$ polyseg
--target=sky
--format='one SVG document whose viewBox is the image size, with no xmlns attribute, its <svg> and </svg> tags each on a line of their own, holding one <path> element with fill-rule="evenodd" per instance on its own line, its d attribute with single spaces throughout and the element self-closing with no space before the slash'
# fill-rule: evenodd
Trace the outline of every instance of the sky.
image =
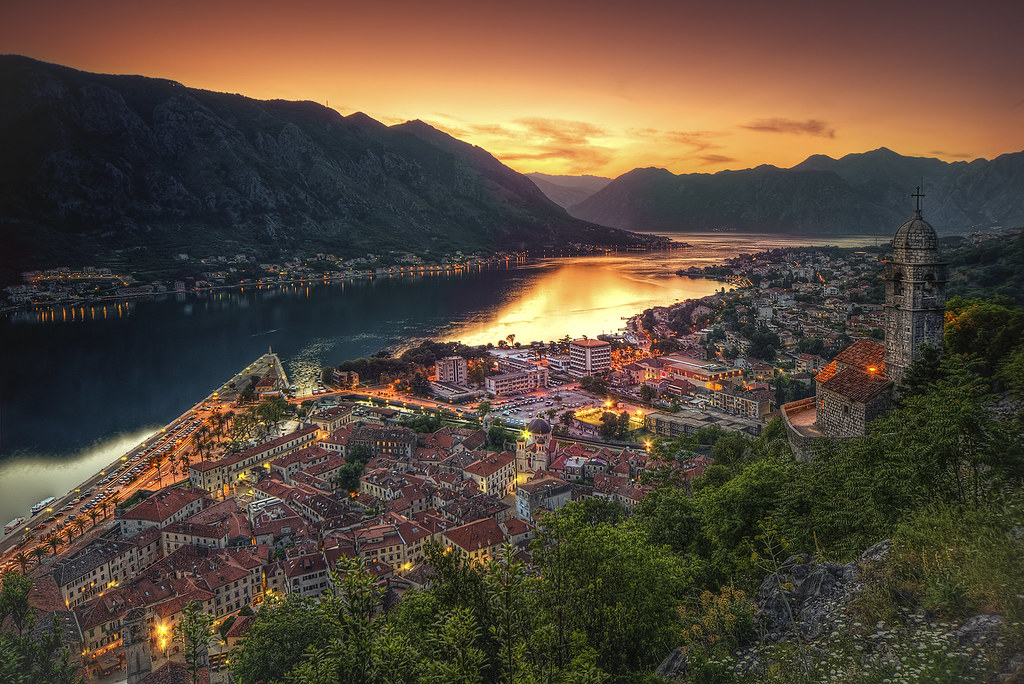
<svg viewBox="0 0 1024 684">
<path fill-rule="evenodd" d="M 409 2 L 402 0 L 247 1 L 35 0 L 6 4 L 0 11 L 0 50 L 89 71 L 169 78 L 189 86 L 267 99 L 313 100 L 347 114 L 360 110 L 388 124 L 418 118 L 487 150 L 517 171 L 615 177 L 636 167 L 661 166 L 675 173 L 710 172 L 769 164 L 789 168 L 814 153 L 837 157 L 884 146 L 906 155 L 968 160 L 1024 150 L 1024 3 L 1001 0 L 808 2 L 728 0 L 591 1 Z"/>
</svg>

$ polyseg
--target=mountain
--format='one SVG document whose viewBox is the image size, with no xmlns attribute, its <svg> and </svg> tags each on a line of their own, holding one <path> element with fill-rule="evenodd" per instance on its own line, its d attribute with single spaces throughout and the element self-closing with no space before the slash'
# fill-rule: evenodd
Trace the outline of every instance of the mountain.
<svg viewBox="0 0 1024 684">
<path fill-rule="evenodd" d="M 0 58 L 0 148 L 0 236 L 3 246 L 0 266 L 10 272 L 57 264 L 87 264 L 116 252 L 133 264 L 167 260 L 180 251 L 201 255 L 247 253 L 267 257 L 300 251 L 357 254 L 386 251 L 520 250 L 548 244 L 637 244 L 651 239 L 578 220 L 546 197 L 530 180 L 500 163 L 488 153 L 417 121 L 389 127 L 361 113 L 345 116 L 313 102 L 261 101 L 237 95 L 193 89 L 165 79 L 92 74 L 9 54 Z"/>
<path fill-rule="evenodd" d="M 560 175 L 551 175 L 538 172 L 525 173 L 542 191 L 549 198 L 556 203 L 565 208 L 578 204 L 609 184 L 613 179 L 589 175 L 576 176 Z"/>
<path fill-rule="evenodd" d="M 675 174 L 658 168 L 634 169 L 568 210 L 573 216 L 629 230 L 701 231 L 725 228 L 751 232 L 891 234 L 913 211 L 912 189 L 920 184 L 926 195 L 923 206 L 925 216 L 939 232 L 958 232 L 978 227 L 1024 225 L 1024 152 L 1003 155 L 992 160 L 947 163 L 938 159 L 902 156 L 884 147 L 870 152 L 847 155 L 837 160 L 824 155 L 815 155 L 788 170 L 770 166 L 711 174 Z"/>
</svg>

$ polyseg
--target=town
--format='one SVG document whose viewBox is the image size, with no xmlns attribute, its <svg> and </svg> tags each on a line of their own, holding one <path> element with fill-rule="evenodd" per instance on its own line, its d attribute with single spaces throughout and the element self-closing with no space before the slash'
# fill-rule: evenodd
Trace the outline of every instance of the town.
<svg viewBox="0 0 1024 684">
<path fill-rule="evenodd" d="M 881 251 L 802 248 L 739 256 L 720 266 L 679 274 L 718 277 L 738 286 L 713 295 L 638 313 L 618 335 L 524 343 L 510 335 L 496 344 L 471 348 L 455 343 L 426 343 L 393 359 L 386 353 L 325 368 L 312 395 L 296 395 L 277 356 L 270 351 L 141 445 L 74 491 L 39 503 L 30 520 L 12 520 L 0 545 L 4 572 L 16 569 L 33 577 L 32 606 L 59 619 L 74 662 L 92 682 L 127 674 L 129 684 L 184 658 L 172 636 L 191 605 L 210 616 L 218 635 L 208 654 L 211 681 L 228 681 L 227 661 L 263 603 L 288 594 L 314 598 L 334 590 L 335 573 L 357 558 L 394 601 L 406 591 L 429 587 L 433 570 L 426 560 L 431 545 L 475 563 L 492 561 L 507 544 L 529 565 L 532 540 L 546 513 L 584 498 L 615 502 L 627 515 L 654 488 L 653 479 L 667 458 L 674 462 L 673 476 L 684 488 L 714 462 L 704 437 L 738 432 L 756 436 L 783 404 L 813 395 L 815 374 L 853 340 L 882 338 Z M 663 445 L 679 437 L 698 437 L 688 450 L 666 449 Z"/>
</svg>

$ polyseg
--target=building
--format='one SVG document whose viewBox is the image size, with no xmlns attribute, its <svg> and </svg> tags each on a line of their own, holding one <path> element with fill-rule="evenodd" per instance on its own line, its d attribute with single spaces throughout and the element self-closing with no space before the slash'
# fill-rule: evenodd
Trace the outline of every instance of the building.
<svg viewBox="0 0 1024 684">
<path fill-rule="evenodd" d="M 607 372 L 610 368 L 611 362 L 611 345 L 607 341 L 583 338 L 571 341 L 569 346 L 570 366 L 569 373 L 575 377 L 594 376 Z"/>
<path fill-rule="evenodd" d="M 479 452 L 482 457 L 464 467 L 463 472 L 465 478 L 474 480 L 482 493 L 494 495 L 499 498 L 514 493 L 516 466 L 516 454 L 507 451 L 496 454 L 485 452 Z"/>
<path fill-rule="evenodd" d="M 893 239 L 893 255 L 885 264 L 885 352 L 886 374 L 894 386 L 898 386 L 908 366 L 920 356 L 920 346 L 927 344 L 942 350 L 947 277 L 946 264 L 939 261 L 936 232 L 922 217 L 920 206 L 920 188 L 917 190 L 918 205 L 913 218 L 898 229 Z"/>
<path fill-rule="evenodd" d="M 122 514 L 120 518 L 120 531 L 122 537 L 132 537 L 152 526 L 161 529 L 170 524 L 183 520 L 202 510 L 204 503 L 204 494 L 194 489 L 182 488 L 161 490 Z"/>
<path fill-rule="evenodd" d="M 889 411 L 893 393 L 909 365 L 919 358 L 921 345 L 931 344 L 941 351 L 945 305 L 946 264 L 938 260 L 936 231 L 922 218 L 920 206 L 921 193 L 917 190 L 918 203 L 913 217 L 897 230 L 892 241 L 893 251 L 885 266 L 885 345 L 868 340 L 859 340 L 845 349 L 815 376 L 816 396 L 781 406 L 781 412 L 791 446 L 800 459 L 813 456 L 815 440 L 821 437 L 845 438 L 865 435 L 871 421 Z"/>
<path fill-rule="evenodd" d="M 466 359 L 460 356 L 452 356 L 435 360 L 435 373 L 437 382 L 444 383 L 452 383 L 458 385 L 464 385 L 467 381 L 467 363 Z"/>
<path fill-rule="evenodd" d="M 721 389 L 726 383 L 741 381 L 743 372 L 741 368 L 731 368 L 719 363 L 706 361 L 683 356 L 661 356 L 663 362 L 662 369 L 662 377 L 671 380 L 684 380 L 695 386 L 713 390 Z"/>
<path fill-rule="evenodd" d="M 747 392 L 729 388 L 714 391 L 712 405 L 719 409 L 753 419 L 760 419 L 770 411 L 770 400 L 763 398 L 759 392 Z"/>
<path fill-rule="evenodd" d="M 492 517 L 487 517 L 457 527 L 446 530 L 442 533 L 442 544 L 447 549 L 452 549 L 470 561 L 485 563 L 497 557 L 505 540 L 505 535 L 498 521 Z"/>
<path fill-rule="evenodd" d="M 351 433 L 348 444 L 349 449 L 359 446 L 367 448 L 374 457 L 381 456 L 412 458 L 418 443 L 417 435 L 413 430 L 403 427 L 385 427 L 369 425 L 355 428 Z"/>
<path fill-rule="evenodd" d="M 523 520 L 532 520 L 536 512 L 540 509 L 552 511 L 572 501 L 572 484 L 556 477 L 548 476 L 540 476 L 529 482 L 517 486 L 516 493 L 516 515 Z"/>
<path fill-rule="evenodd" d="M 190 464 L 190 481 L 192 485 L 210 492 L 221 492 L 226 493 L 232 491 L 238 482 L 246 480 L 249 470 L 262 467 L 269 470 L 269 461 L 311 444 L 316 438 L 319 430 L 318 426 L 307 426 L 289 434 L 271 440 L 262 444 L 217 460 L 209 460 Z"/>
<path fill-rule="evenodd" d="M 548 383 L 548 368 L 534 366 L 525 370 L 506 373 L 485 378 L 485 388 L 488 393 L 497 396 L 519 394 L 529 392 L 539 388 L 546 387 Z"/>
</svg>

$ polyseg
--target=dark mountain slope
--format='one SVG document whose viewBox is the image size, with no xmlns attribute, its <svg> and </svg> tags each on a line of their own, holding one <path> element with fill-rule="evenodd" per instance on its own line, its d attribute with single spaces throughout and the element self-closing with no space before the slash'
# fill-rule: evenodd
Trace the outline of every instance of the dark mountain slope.
<svg viewBox="0 0 1024 684">
<path fill-rule="evenodd" d="M 192 89 L 164 79 L 92 74 L 16 56 L 0 56 L 0 149 L 0 237 L 5 248 L 0 259 L 7 271 L 50 265 L 84 263 L 118 250 L 126 259 L 168 259 L 177 252 L 212 254 L 255 253 L 264 257 L 310 249 L 344 254 L 386 250 L 525 249 L 538 245 L 566 243 L 635 244 L 643 238 L 574 219 L 540 192 L 533 183 L 486 153 L 416 121 L 390 128 L 361 113 L 346 117 L 313 102 L 261 101 L 235 95 Z"/>
</svg>

